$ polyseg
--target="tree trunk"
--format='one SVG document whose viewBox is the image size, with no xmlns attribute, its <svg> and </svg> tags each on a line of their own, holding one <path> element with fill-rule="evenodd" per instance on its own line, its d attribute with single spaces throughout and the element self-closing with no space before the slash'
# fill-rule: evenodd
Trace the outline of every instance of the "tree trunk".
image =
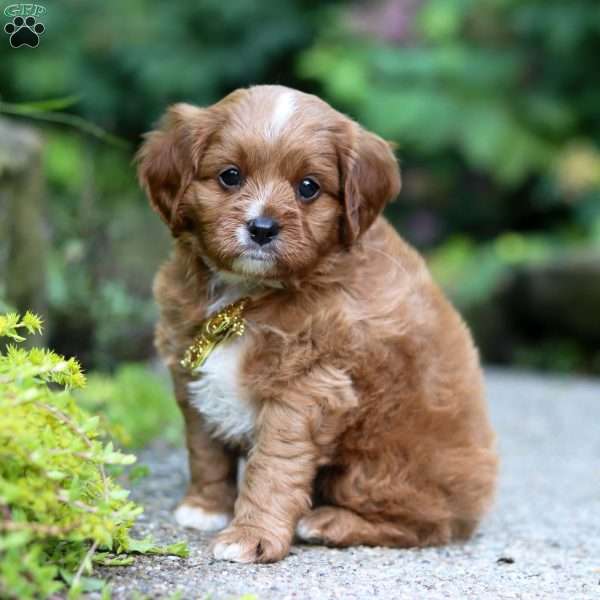
<svg viewBox="0 0 600 600">
<path fill-rule="evenodd" d="M 44 182 L 42 166 L 42 144 L 39 134 L 32 128 L 0 118 L 0 311 L 10 307 L 20 311 L 31 310 L 44 318 L 47 314 L 46 273 L 48 246 L 46 220 L 44 214 Z M 38 336 L 36 344 L 41 343 Z"/>
</svg>

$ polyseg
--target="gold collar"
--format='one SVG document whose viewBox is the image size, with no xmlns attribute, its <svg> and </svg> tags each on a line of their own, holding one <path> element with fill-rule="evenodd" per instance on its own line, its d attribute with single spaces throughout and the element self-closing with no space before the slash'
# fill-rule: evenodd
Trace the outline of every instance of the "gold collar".
<svg viewBox="0 0 600 600">
<path fill-rule="evenodd" d="M 224 307 L 218 312 L 203 320 L 200 326 L 200 332 L 186 351 L 179 365 L 192 372 L 202 366 L 216 346 L 228 340 L 234 336 L 242 336 L 245 330 L 245 320 L 242 316 L 250 298 L 244 297 L 237 301 Z"/>
</svg>

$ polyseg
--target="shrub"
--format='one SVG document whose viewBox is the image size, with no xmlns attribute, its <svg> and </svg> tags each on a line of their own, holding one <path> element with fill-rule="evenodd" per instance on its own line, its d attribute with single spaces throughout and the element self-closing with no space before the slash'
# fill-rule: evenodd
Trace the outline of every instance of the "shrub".
<svg viewBox="0 0 600 600">
<path fill-rule="evenodd" d="M 181 416 L 165 378 L 141 364 L 130 363 L 119 367 L 113 375 L 102 373 L 94 373 L 89 376 L 86 387 L 78 393 L 82 406 L 94 414 L 103 415 L 110 430 L 124 446 L 132 448 L 142 447 L 158 436 L 171 443 L 178 444 L 182 438 L 182 423 Z"/>
<path fill-rule="evenodd" d="M 320 81 L 328 98 L 385 137 L 398 143 L 405 173 L 403 200 L 389 213 L 418 244 L 429 246 L 459 232 L 487 238 L 507 230 L 558 230 L 569 226 L 587 237 L 600 218 L 600 120 L 598 114 L 600 71 L 591 67 L 600 49 L 600 14 L 595 0 L 564 2 L 557 0 L 425 0 L 421 2 L 365 3 L 335 28 L 326 19 L 317 45 L 300 56 L 300 74 Z M 392 5 L 400 11 L 395 18 L 384 18 Z"/>
<path fill-rule="evenodd" d="M 0 316 L 0 337 L 8 337 L 12 342 L 0 356 L 0 598 L 46 598 L 69 584 L 71 596 L 102 583 L 89 577 L 94 563 L 125 564 L 132 561 L 131 557 L 113 557 L 110 553 L 151 552 L 185 553 L 185 547 L 179 543 L 167 548 L 156 548 L 150 540 L 133 540 L 128 531 L 143 508 L 128 500 L 128 492 L 110 478 L 110 465 L 125 465 L 135 461 L 135 457 L 116 451 L 96 417 L 92 416 L 77 405 L 72 390 L 84 387 L 85 378 L 76 359 L 66 359 L 52 351 L 36 348 L 26 350 L 13 344 L 23 341 L 22 330 L 32 333 L 41 331 L 41 320 L 29 312 L 22 318 L 13 313 Z"/>
</svg>

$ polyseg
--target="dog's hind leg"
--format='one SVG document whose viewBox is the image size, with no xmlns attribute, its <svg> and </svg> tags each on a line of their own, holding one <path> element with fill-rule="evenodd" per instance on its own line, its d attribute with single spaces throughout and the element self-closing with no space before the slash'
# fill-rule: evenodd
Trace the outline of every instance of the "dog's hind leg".
<svg viewBox="0 0 600 600">
<path fill-rule="evenodd" d="M 407 547 L 442 544 L 447 543 L 452 536 L 451 528 L 449 523 L 428 524 L 376 519 L 370 520 L 359 514 L 348 509 L 336 506 L 320 506 L 299 520 L 296 530 L 296 536 L 302 541 L 333 546 L 352 546 L 357 545 Z"/>
</svg>

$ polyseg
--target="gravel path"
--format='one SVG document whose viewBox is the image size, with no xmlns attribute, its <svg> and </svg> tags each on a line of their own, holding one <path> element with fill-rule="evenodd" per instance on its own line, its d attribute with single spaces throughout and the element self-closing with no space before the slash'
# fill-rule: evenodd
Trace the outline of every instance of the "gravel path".
<svg viewBox="0 0 600 600">
<path fill-rule="evenodd" d="M 191 553 L 187 560 L 170 557 L 140 557 L 132 567 L 105 569 L 105 573 L 112 581 L 114 599 L 133 598 L 136 591 L 154 598 L 167 598 L 178 591 L 181 599 L 233 599 L 249 593 L 261 600 L 307 599 L 312 600 L 418 599 L 545 598 L 574 600 L 600 597 L 600 380 L 549 378 L 502 371 L 490 371 L 487 378 L 492 417 L 498 432 L 502 459 L 501 481 L 497 504 L 473 540 L 463 545 L 423 550 L 400 550 L 362 547 L 342 550 L 296 545 L 287 559 L 275 565 L 242 565 L 213 561 L 208 553 L 208 537 L 176 527 L 170 514 L 184 488 L 186 475 L 183 451 L 156 446 L 142 453 L 140 462 L 149 466 L 152 474 L 136 487 L 135 496 L 147 509 L 136 530 L 141 534 L 151 533 L 161 542 L 187 538 Z"/>
</svg>

